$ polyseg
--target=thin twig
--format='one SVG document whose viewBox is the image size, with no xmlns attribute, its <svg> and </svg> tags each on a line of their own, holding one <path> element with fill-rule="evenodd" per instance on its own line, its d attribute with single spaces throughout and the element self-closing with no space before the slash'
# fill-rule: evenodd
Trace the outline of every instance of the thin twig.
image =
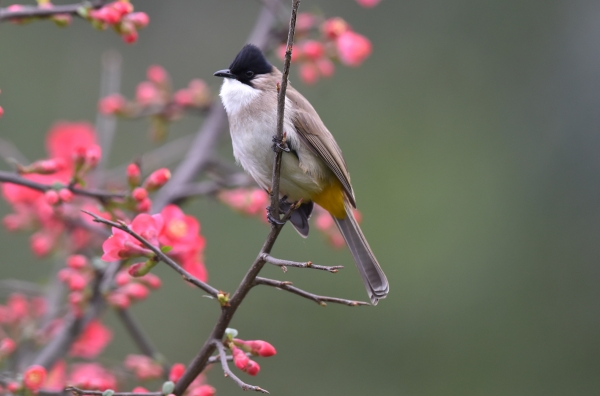
<svg viewBox="0 0 600 396">
<path fill-rule="evenodd" d="M 293 0 L 286 50 L 283 73 L 281 81 L 276 88 L 278 93 L 277 116 L 277 120 L 275 140 L 285 145 L 284 133 L 283 129 L 286 91 L 288 83 L 288 79 L 290 68 L 294 37 L 297 12 L 301 0 Z M 275 147 L 275 158 L 273 164 L 271 191 L 271 197 L 270 214 L 277 220 L 280 212 L 279 203 L 280 171 L 283 151 L 276 142 Z"/>
<path fill-rule="evenodd" d="M 32 6 L 23 7 L 23 9 L 10 11 L 6 8 L 0 9 L 0 22 L 15 19 L 39 17 L 48 17 L 61 14 L 68 14 L 76 16 L 80 16 L 78 12 L 82 7 L 95 9 L 99 8 L 105 4 L 107 0 L 94 0 L 92 1 L 86 1 L 81 3 L 66 5 L 54 5 L 48 8 L 44 8 Z"/>
<path fill-rule="evenodd" d="M 268 394 L 270 393 L 266 390 L 260 387 L 247 384 L 237 377 L 231 370 L 227 362 L 227 358 L 225 350 L 221 340 L 214 340 L 214 345 L 218 348 L 221 363 L 225 376 L 230 378 L 239 385 L 241 389 L 245 391 L 250 390 Z"/>
<path fill-rule="evenodd" d="M 143 354 L 154 359 L 160 360 L 162 357 L 147 335 L 145 333 L 132 314 L 128 309 L 119 309 L 116 310 L 118 316 L 130 334 L 133 340 Z"/>
<path fill-rule="evenodd" d="M 210 295 L 217 298 L 219 291 L 206 283 L 201 281 L 185 270 L 160 250 L 160 249 L 153 245 L 140 235 L 124 224 L 111 221 L 100 217 L 95 214 L 85 210 L 81 211 L 93 217 L 93 221 L 100 223 L 106 224 L 124 231 L 132 236 L 136 239 L 143 245 L 154 253 L 158 259 L 172 268 L 181 275 L 184 279 L 210 294 Z"/>
<path fill-rule="evenodd" d="M 337 273 L 339 269 L 343 269 L 343 266 L 323 266 L 314 264 L 310 261 L 306 262 L 298 262 L 280 259 L 271 256 L 265 253 L 262 257 L 267 263 L 277 266 L 285 268 L 286 267 L 307 268 L 319 270 L 327 271 L 331 273 Z"/>
<path fill-rule="evenodd" d="M 322 306 L 326 306 L 326 302 L 330 302 L 340 304 L 351 306 L 366 305 L 372 305 L 366 302 L 343 299 L 334 297 L 322 296 L 311 293 L 298 288 L 292 285 L 292 283 L 287 281 L 280 281 L 259 277 L 255 277 L 255 285 L 265 285 L 275 287 L 298 295 L 314 301 Z"/>
<path fill-rule="evenodd" d="M 4 171 L 0 171 L 0 182 L 16 184 L 36 190 L 44 192 L 54 188 L 55 186 L 51 184 L 42 184 L 20 176 L 14 173 Z M 118 193 L 99 190 L 85 189 L 66 185 L 63 187 L 70 190 L 74 194 L 94 198 L 101 200 L 114 199 L 121 199 L 126 197 L 126 193 Z"/>
<path fill-rule="evenodd" d="M 65 388 L 65 392 L 72 392 L 77 395 L 87 395 L 102 396 L 104 392 L 103 391 L 85 390 L 72 386 Z M 141 392 L 143 393 L 137 392 L 115 392 L 111 394 L 114 396 L 163 396 L 162 392 Z"/>
</svg>

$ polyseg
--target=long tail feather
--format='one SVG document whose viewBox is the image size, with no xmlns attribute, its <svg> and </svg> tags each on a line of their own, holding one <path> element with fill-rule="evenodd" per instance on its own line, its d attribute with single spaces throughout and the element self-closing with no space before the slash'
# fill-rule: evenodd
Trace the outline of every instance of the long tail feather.
<svg viewBox="0 0 600 396">
<path fill-rule="evenodd" d="M 376 305 L 379 299 L 385 298 L 389 291 L 389 286 L 388 281 L 384 273 L 376 259 L 352 213 L 352 208 L 346 205 L 347 216 L 343 219 L 333 218 L 342 234 L 353 256 L 372 303 Z"/>
</svg>

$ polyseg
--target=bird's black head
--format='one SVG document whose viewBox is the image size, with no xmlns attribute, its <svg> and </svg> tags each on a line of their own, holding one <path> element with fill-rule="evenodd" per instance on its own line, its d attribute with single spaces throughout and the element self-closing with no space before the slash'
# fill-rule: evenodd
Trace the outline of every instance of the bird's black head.
<svg viewBox="0 0 600 396">
<path fill-rule="evenodd" d="M 220 77 L 233 78 L 245 84 L 252 85 L 251 83 L 252 79 L 259 75 L 270 73 L 272 70 L 272 66 L 267 60 L 261 50 L 253 44 L 247 44 L 241 50 L 230 65 L 228 69 L 215 72 L 214 75 Z"/>
</svg>

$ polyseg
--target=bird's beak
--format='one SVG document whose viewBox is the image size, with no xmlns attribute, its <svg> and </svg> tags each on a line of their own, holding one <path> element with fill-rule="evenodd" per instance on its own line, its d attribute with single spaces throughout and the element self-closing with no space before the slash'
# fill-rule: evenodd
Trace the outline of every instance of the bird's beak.
<svg viewBox="0 0 600 396">
<path fill-rule="evenodd" d="M 228 78 L 236 78 L 234 74 L 231 73 L 229 69 L 225 69 L 217 71 L 213 74 L 214 76 Z"/>
</svg>

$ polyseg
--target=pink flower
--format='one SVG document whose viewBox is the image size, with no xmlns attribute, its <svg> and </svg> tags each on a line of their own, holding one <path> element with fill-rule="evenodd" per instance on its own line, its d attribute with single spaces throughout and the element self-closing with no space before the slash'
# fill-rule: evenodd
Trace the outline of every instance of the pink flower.
<svg viewBox="0 0 600 396">
<path fill-rule="evenodd" d="M 375 7 L 381 0 L 356 0 L 358 4 L 362 6 L 362 7 L 369 8 Z"/>
<path fill-rule="evenodd" d="M 153 254 L 149 250 L 143 247 L 140 242 L 124 231 L 113 227 L 113 233 L 102 245 L 104 253 L 101 260 L 108 261 L 117 261 L 121 259 L 139 256 L 145 256 L 149 257 Z M 155 215 L 141 214 L 136 216 L 131 224 L 131 229 L 141 236 L 153 245 L 158 246 L 158 237 L 162 230 L 163 226 L 163 220 L 160 214 Z"/>
<path fill-rule="evenodd" d="M 33 365 L 28 368 L 23 375 L 23 382 L 25 387 L 33 392 L 37 392 L 42 386 L 46 378 L 47 373 L 45 368 L 39 365 Z"/>
<path fill-rule="evenodd" d="M 74 386 L 85 389 L 90 389 L 103 391 L 109 389 L 116 389 L 117 383 L 115 376 L 110 372 L 98 364 L 94 363 L 88 363 L 84 364 L 75 365 L 69 377 L 68 383 Z"/>
<path fill-rule="evenodd" d="M 202 281 L 207 281 L 208 277 L 206 269 L 203 263 L 200 259 L 200 252 L 196 251 L 192 251 L 185 255 L 181 263 L 182 268 L 189 272 L 193 276 Z"/>
<path fill-rule="evenodd" d="M 7 307 L 11 315 L 13 321 L 19 321 L 25 319 L 29 314 L 30 307 L 29 303 L 27 299 L 24 294 L 18 293 L 14 293 L 9 296 L 7 303 Z"/>
<path fill-rule="evenodd" d="M 94 150 L 96 156 L 100 156 L 100 149 L 97 144 L 95 132 L 91 124 L 85 122 L 77 123 L 72 123 L 62 122 L 54 125 L 48 134 L 46 140 L 47 150 L 51 158 L 60 158 L 64 159 L 68 168 L 72 168 L 74 164 L 73 158 L 76 153 L 85 153 L 84 157 L 90 149 Z"/>
<path fill-rule="evenodd" d="M 201 385 L 191 389 L 190 393 L 189 391 L 189 396 L 214 396 L 216 393 L 216 389 L 209 385 Z"/>
<path fill-rule="evenodd" d="M 330 59 L 326 58 L 322 58 L 316 61 L 316 65 L 321 75 L 325 77 L 331 77 L 335 71 L 335 67 L 333 63 Z"/>
<path fill-rule="evenodd" d="M 103 114 L 108 115 L 118 114 L 123 111 L 126 105 L 126 100 L 119 94 L 113 94 L 102 98 L 99 102 L 98 107 L 98 111 Z"/>
<path fill-rule="evenodd" d="M 129 283 L 122 288 L 122 292 L 126 294 L 129 298 L 138 300 L 142 300 L 148 297 L 150 291 L 146 287 L 139 283 Z"/>
<path fill-rule="evenodd" d="M 138 280 L 153 289 L 157 289 L 161 287 L 162 283 L 161 279 L 157 276 L 151 273 L 150 273 L 138 278 Z"/>
<path fill-rule="evenodd" d="M 148 357 L 143 355 L 135 355 L 131 354 L 126 357 L 124 364 L 125 367 L 133 372 L 139 380 L 146 380 L 158 378 L 162 375 L 163 370 L 160 364 Z"/>
<path fill-rule="evenodd" d="M 193 97 L 192 92 L 188 89 L 179 89 L 174 95 L 174 101 L 179 105 L 183 107 L 192 106 L 193 104 Z"/>
<path fill-rule="evenodd" d="M 136 28 L 145 28 L 149 23 L 149 17 L 146 13 L 142 12 L 136 12 L 128 15 L 126 18 L 133 23 Z"/>
<path fill-rule="evenodd" d="M 186 366 L 180 363 L 175 363 L 171 368 L 169 375 L 169 380 L 175 383 L 179 380 L 184 373 L 186 368 L 184 367 Z"/>
<path fill-rule="evenodd" d="M 85 359 L 92 359 L 99 355 L 106 346 L 112 340 L 112 332 L 97 319 L 90 322 L 78 338 L 72 345 L 69 354 L 74 357 L 81 357 Z"/>
<path fill-rule="evenodd" d="M 204 238 L 199 236 L 200 230 L 200 225 L 197 219 L 192 216 L 184 214 L 182 210 L 175 205 L 167 205 L 161 212 L 164 222 L 164 227 L 159 239 L 162 245 L 170 246 L 174 249 L 170 253 L 174 255 L 181 254 L 196 249 L 203 250 L 205 243 Z"/>
<path fill-rule="evenodd" d="M 0 106 L 0 119 L 4 114 L 4 108 L 3 110 L 2 106 Z"/>
<path fill-rule="evenodd" d="M 148 198 L 148 191 L 145 189 L 141 187 L 136 187 L 132 192 L 132 198 L 136 201 L 140 202 Z"/>
<path fill-rule="evenodd" d="M 127 167 L 126 173 L 129 185 L 133 187 L 138 186 L 141 182 L 141 171 L 138 165 L 134 163 L 130 163 Z"/>
<path fill-rule="evenodd" d="M 306 32 L 313 28 L 315 24 L 316 21 L 314 15 L 309 13 L 300 13 L 297 15 L 296 26 L 296 31 L 298 34 L 301 33 Z"/>
<path fill-rule="evenodd" d="M 73 198 L 73 194 L 70 190 L 66 188 L 63 188 L 58 191 L 58 194 L 61 201 L 66 203 L 71 202 Z"/>
<path fill-rule="evenodd" d="M 48 374 L 44 383 L 43 387 L 45 390 L 56 391 L 61 391 L 65 388 L 66 382 L 66 364 L 64 360 L 58 360 L 54 365 Z"/>
<path fill-rule="evenodd" d="M 351 31 L 346 31 L 338 37 L 336 42 L 339 56 L 342 63 L 351 66 L 358 66 L 372 53 L 372 46 L 370 41 L 366 37 Z"/>
<path fill-rule="evenodd" d="M 132 30 L 128 32 L 121 35 L 122 41 L 128 44 L 132 44 L 138 41 L 138 36 L 139 36 L 137 31 L 136 30 Z"/>
<path fill-rule="evenodd" d="M 46 201 L 49 205 L 55 205 L 59 203 L 60 199 L 58 194 L 56 190 L 50 189 L 52 190 L 49 190 L 44 193 L 44 197 Z"/>
</svg>

